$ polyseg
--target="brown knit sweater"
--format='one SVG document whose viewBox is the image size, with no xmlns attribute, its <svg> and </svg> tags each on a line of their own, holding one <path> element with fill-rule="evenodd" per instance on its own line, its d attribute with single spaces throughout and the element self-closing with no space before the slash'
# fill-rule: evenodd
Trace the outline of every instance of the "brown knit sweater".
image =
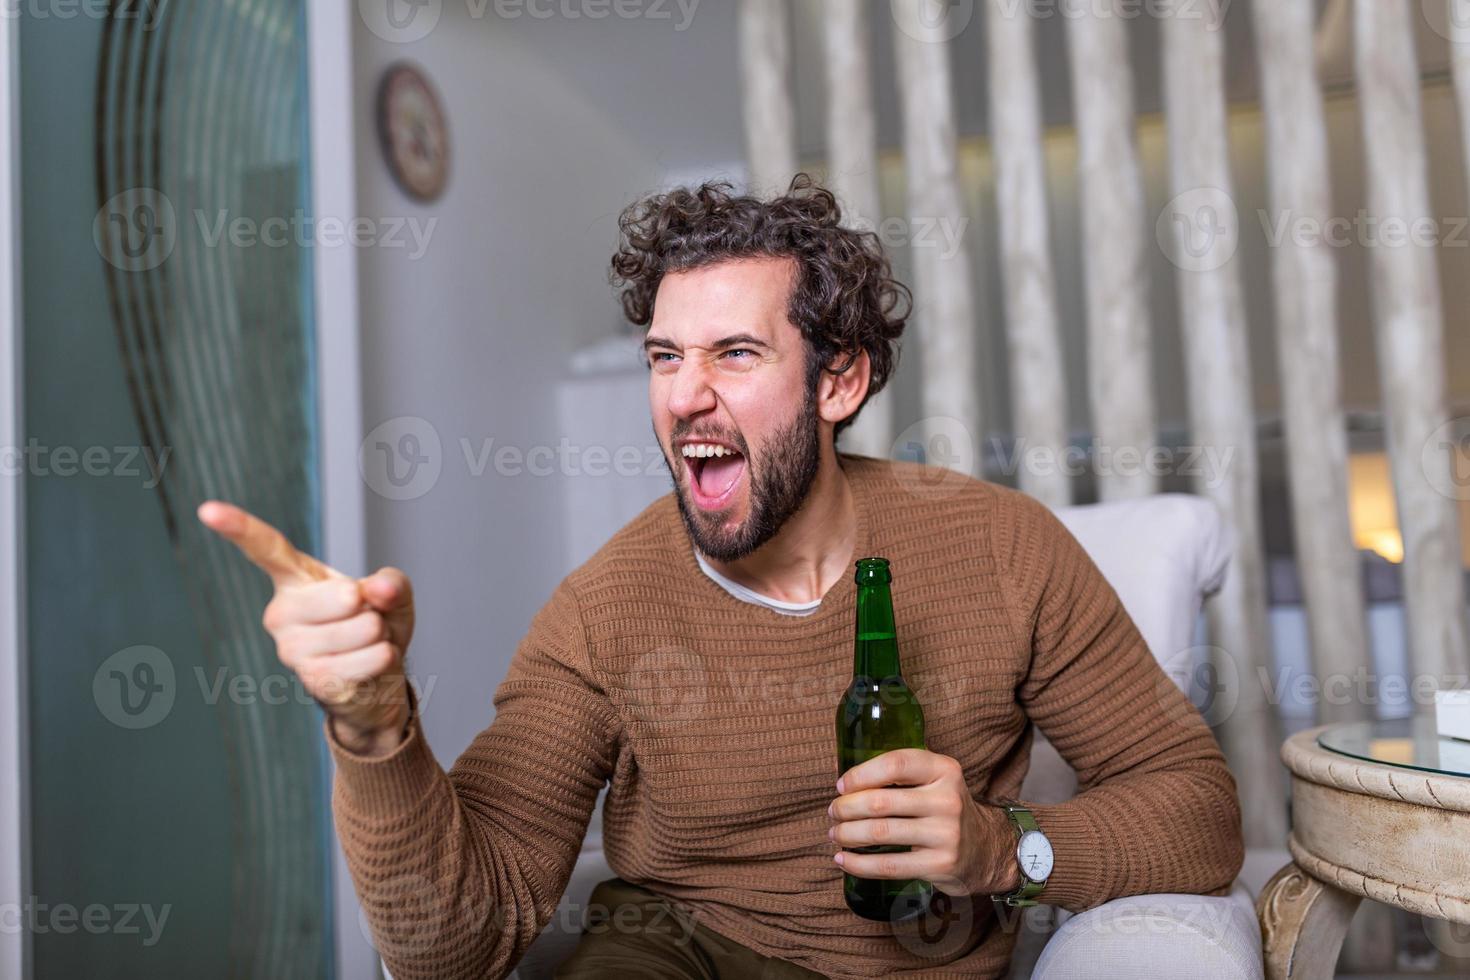
<svg viewBox="0 0 1470 980">
<path fill-rule="evenodd" d="M 858 919 L 844 905 L 826 811 L 835 794 L 835 707 L 851 675 L 855 585 L 845 574 L 811 615 L 795 617 L 737 599 L 700 571 L 671 494 L 656 501 L 562 582 L 532 623 L 495 698 L 495 719 L 445 774 L 415 722 L 405 743 L 385 758 L 360 759 L 331 743 L 338 767 L 334 796 L 337 829 L 379 949 L 396 980 L 497 977 L 508 973 L 558 905 L 600 790 L 610 782 L 604 817 L 605 854 L 618 876 L 687 904 L 708 928 L 759 951 L 835 977 L 996 977 L 1005 971 L 1016 932 L 999 927 L 988 898 L 974 901 L 968 933 L 916 950 L 885 925 Z M 960 760 L 976 798 L 1016 797 L 1026 771 L 1035 723 L 1078 772 L 1082 791 L 1068 803 L 1033 807 L 1055 851 L 1055 869 L 1041 899 L 1077 911 L 1123 895 L 1164 892 L 1225 893 L 1241 866 L 1242 844 L 1236 787 L 1210 729 L 1154 660 L 1114 592 L 1069 532 L 1039 503 L 1006 488 L 917 466 L 842 454 L 858 512 L 856 556 L 889 557 L 903 669 L 926 710 L 928 748 Z"/>
</svg>

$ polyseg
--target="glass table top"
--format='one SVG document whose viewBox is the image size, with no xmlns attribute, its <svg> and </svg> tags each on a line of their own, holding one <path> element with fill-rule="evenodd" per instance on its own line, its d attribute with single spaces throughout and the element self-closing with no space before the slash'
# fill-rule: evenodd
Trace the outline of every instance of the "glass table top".
<svg viewBox="0 0 1470 980">
<path fill-rule="evenodd" d="M 1317 741 L 1322 748 L 1347 756 L 1377 763 L 1451 776 L 1470 777 L 1470 742 L 1437 735 L 1433 714 L 1426 714 L 1404 719 L 1357 722 L 1333 726 L 1319 734 Z"/>
</svg>

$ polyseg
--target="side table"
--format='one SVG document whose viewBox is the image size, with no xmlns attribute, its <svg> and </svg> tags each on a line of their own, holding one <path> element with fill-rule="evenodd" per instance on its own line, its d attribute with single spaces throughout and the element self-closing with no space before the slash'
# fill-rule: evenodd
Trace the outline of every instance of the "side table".
<svg viewBox="0 0 1470 980">
<path fill-rule="evenodd" d="M 1293 861 L 1277 872 L 1262 891 L 1255 906 L 1261 924 L 1268 980 L 1330 980 L 1345 933 L 1359 902 L 1365 897 L 1432 917 L 1470 925 L 1470 744 L 1438 737 L 1431 716 L 1323 726 L 1302 731 L 1285 741 L 1281 755 L 1292 776 L 1293 827 L 1288 844 Z"/>
</svg>

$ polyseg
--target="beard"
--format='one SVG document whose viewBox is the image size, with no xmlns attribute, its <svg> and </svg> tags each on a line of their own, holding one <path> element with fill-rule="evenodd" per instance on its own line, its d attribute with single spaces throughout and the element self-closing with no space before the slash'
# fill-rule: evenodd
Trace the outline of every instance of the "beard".
<svg viewBox="0 0 1470 980">
<path fill-rule="evenodd" d="M 726 512 L 704 512 L 691 503 L 667 452 L 664 456 L 674 482 L 676 500 L 688 535 L 700 552 L 716 561 L 733 562 L 748 556 L 770 540 L 803 505 L 820 467 L 819 423 L 815 398 L 809 396 L 790 423 L 777 431 L 756 457 L 737 432 L 728 441 L 745 457 L 750 498 L 749 515 L 737 527 L 726 527 Z M 677 424 L 670 441 L 688 434 Z M 679 456 L 679 464 L 690 479 L 688 468 Z"/>
</svg>

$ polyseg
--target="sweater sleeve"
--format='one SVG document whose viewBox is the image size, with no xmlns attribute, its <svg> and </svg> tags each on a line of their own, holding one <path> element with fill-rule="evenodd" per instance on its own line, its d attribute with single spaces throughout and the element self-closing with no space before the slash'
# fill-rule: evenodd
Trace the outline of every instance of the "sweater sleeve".
<svg viewBox="0 0 1470 980">
<path fill-rule="evenodd" d="M 1018 693 L 1024 711 L 1078 773 L 1079 795 L 1061 804 L 1028 804 L 1054 847 L 1054 869 L 1039 900 L 1077 912 L 1126 895 L 1161 893 L 1226 894 L 1242 864 L 1244 854 L 1237 787 L 1214 736 L 1197 710 L 1157 663 L 1111 585 L 1065 526 L 1040 503 L 1019 494 L 1005 494 L 1016 503 L 996 521 L 996 557 L 1033 659 Z"/>
<path fill-rule="evenodd" d="M 535 617 L 494 697 L 495 718 L 445 774 L 428 747 L 416 713 L 405 741 L 387 757 L 365 758 L 346 751 L 327 730 L 337 768 L 332 799 L 336 828 L 376 946 L 396 980 L 506 976 L 555 911 L 577 857 L 598 794 L 614 769 L 620 732 L 616 714 L 593 675 L 575 591 L 564 581 Z"/>
</svg>

